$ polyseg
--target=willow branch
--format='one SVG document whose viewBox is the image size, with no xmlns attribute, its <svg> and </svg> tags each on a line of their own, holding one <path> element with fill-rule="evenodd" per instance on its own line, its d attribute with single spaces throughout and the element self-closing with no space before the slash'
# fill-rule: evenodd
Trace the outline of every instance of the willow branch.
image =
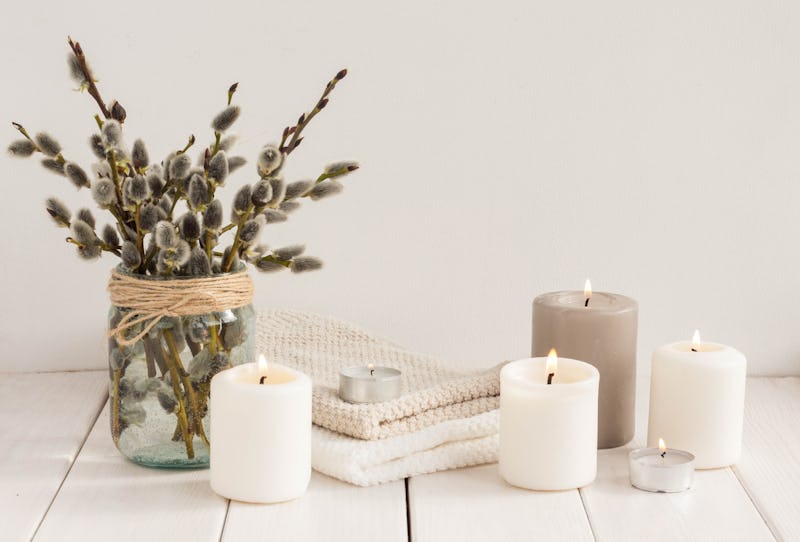
<svg viewBox="0 0 800 542">
<path fill-rule="evenodd" d="M 112 118 L 111 113 L 102 98 L 97 87 L 92 73 L 87 63 L 85 55 L 79 42 L 75 42 L 68 36 L 68 43 L 77 61 L 80 69 L 84 76 L 86 83 L 88 86 L 87 91 L 95 100 L 103 115 L 107 119 Z"/>
<path fill-rule="evenodd" d="M 285 155 L 289 155 L 300 143 L 301 139 L 301 133 L 310 122 L 328 103 L 328 97 L 335 87 L 337 83 L 347 75 L 347 70 L 343 69 L 336 74 L 333 79 L 328 82 L 322 95 L 315 105 L 311 112 L 302 114 L 297 123 L 294 127 L 288 127 L 284 130 L 282 139 L 280 149 Z M 288 143 L 284 144 L 286 139 L 290 134 L 292 136 Z"/>
</svg>

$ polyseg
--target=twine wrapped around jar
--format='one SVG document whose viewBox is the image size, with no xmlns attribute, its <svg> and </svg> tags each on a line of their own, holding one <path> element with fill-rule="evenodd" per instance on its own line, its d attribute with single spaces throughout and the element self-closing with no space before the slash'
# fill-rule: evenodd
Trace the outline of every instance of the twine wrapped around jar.
<svg viewBox="0 0 800 542">
<path fill-rule="evenodd" d="M 164 317 L 188 316 L 236 308 L 252 303 L 254 286 L 250 277 L 245 270 L 216 276 L 196 278 L 180 278 L 164 280 L 155 280 L 122 273 L 116 269 L 112 271 L 108 286 L 111 301 L 115 306 L 131 309 L 108 334 L 108 338 L 114 336 L 120 346 L 130 345 L 141 339 Z M 150 320 L 139 333 L 132 337 L 124 337 L 124 331 Z"/>
</svg>

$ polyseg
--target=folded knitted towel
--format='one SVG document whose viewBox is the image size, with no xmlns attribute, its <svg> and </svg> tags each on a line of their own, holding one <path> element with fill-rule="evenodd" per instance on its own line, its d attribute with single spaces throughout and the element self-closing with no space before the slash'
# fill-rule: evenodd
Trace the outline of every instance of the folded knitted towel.
<svg viewBox="0 0 800 542">
<path fill-rule="evenodd" d="M 499 408 L 499 366 L 476 373 L 464 373 L 447 368 L 435 357 L 410 352 L 395 344 L 375 337 L 351 324 L 333 319 L 295 311 L 271 309 L 259 312 L 257 326 L 257 349 L 270 361 L 291 366 L 309 375 L 313 382 L 313 423 L 335 432 L 366 440 L 382 439 L 414 432 L 449 420 L 464 419 Z M 349 366 L 365 366 L 369 363 L 391 366 L 402 371 L 402 395 L 394 400 L 371 404 L 351 404 L 338 399 L 338 373 L 341 368 Z"/>
<path fill-rule="evenodd" d="M 312 439 L 312 465 L 315 470 L 356 485 L 366 486 L 393 481 L 416 475 L 497 461 L 499 445 L 498 429 L 499 411 L 494 410 L 470 418 L 450 420 L 414 432 L 375 441 L 366 441 L 338 434 L 317 426 L 313 426 Z"/>
</svg>

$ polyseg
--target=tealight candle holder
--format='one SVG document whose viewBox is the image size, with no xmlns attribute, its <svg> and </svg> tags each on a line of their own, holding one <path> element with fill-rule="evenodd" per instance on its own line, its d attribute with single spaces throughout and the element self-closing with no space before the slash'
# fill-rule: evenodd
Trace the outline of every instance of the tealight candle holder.
<svg viewBox="0 0 800 542">
<path fill-rule="evenodd" d="M 672 493 L 685 491 L 691 487 L 693 482 L 695 455 L 682 450 L 667 449 L 662 439 L 659 439 L 659 448 L 642 448 L 631 451 L 629 455 L 629 472 L 631 485 L 639 489 L 652 492 Z"/>
<path fill-rule="evenodd" d="M 401 392 L 401 372 L 397 369 L 370 364 L 366 366 L 350 367 L 342 369 L 339 374 L 339 397 L 343 400 L 350 403 L 372 403 L 388 401 L 399 397 Z"/>
</svg>

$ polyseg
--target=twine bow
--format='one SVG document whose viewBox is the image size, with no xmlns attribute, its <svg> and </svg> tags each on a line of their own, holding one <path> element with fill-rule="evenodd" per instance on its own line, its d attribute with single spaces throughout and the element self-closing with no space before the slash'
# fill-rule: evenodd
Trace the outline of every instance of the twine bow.
<svg viewBox="0 0 800 542">
<path fill-rule="evenodd" d="M 151 331 L 162 318 L 202 314 L 240 307 L 252 303 L 254 288 L 251 278 L 245 271 L 210 277 L 156 280 L 123 274 L 113 269 L 108 285 L 112 304 L 118 307 L 132 309 L 108 333 L 109 338 L 114 336 L 119 346 L 128 346 L 138 341 Z M 126 331 L 149 320 L 142 331 L 132 337 L 125 337 Z"/>
</svg>

